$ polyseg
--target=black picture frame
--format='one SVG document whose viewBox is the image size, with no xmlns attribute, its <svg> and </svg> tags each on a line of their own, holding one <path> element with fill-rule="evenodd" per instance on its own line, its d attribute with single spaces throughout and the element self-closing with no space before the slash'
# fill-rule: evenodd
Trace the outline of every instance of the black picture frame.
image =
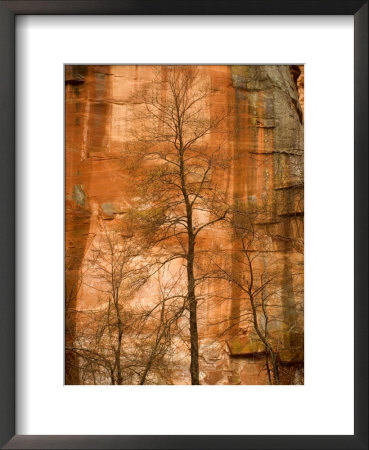
<svg viewBox="0 0 369 450">
<path fill-rule="evenodd" d="M 181 3 L 170 0 L 60 0 L 26 1 L 0 1 L 0 204 L 4 207 L 0 217 L 0 445 L 8 449 L 95 449 L 99 448 L 120 449 L 222 449 L 368 449 L 368 217 L 368 2 L 364 0 L 190 0 Z M 334 436 L 293 436 L 257 436 L 249 435 L 227 436 L 71 436 L 15 436 L 15 304 L 16 284 L 22 281 L 15 279 L 15 228 L 16 224 L 15 209 L 15 94 L 15 17 L 21 14 L 74 14 L 78 15 L 129 14 L 156 15 L 160 14 L 261 15 L 354 15 L 355 65 L 354 112 L 355 116 L 354 137 L 354 186 L 355 194 L 354 283 L 355 331 L 354 336 L 355 350 L 354 435 Z"/>
</svg>

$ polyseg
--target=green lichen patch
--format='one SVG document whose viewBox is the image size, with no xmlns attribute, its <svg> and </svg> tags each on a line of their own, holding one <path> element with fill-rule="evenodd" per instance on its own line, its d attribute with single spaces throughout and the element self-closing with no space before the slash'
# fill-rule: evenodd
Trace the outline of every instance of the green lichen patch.
<svg viewBox="0 0 369 450">
<path fill-rule="evenodd" d="M 75 185 L 74 188 L 72 197 L 75 202 L 78 206 L 85 207 L 86 195 L 84 191 L 83 185 Z"/>
<path fill-rule="evenodd" d="M 101 207 L 105 215 L 106 214 L 108 216 L 113 216 L 116 212 L 115 208 L 113 204 L 109 202 L 108 202 L 101 204 Z"/>
<path fill-rule="evenodd" d="M 260 340 L 252 340 L 246 337 L 240 338 L 237 337 L 227 342 L 230 352 L 232 356 L 250 356 L 257 353 L 261 353 L 265 351 L 265 348 L 263 344 Z"/>
</svg>

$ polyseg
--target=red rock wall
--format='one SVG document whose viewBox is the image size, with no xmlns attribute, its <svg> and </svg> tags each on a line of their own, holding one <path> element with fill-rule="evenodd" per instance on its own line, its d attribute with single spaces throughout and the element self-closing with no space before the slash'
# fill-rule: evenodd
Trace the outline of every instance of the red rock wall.
<svg viewBox="0 0 369 450">
<path fill-rule="evenodd" d="M 224 150 L 233 158 L 232 167 L 222 181 L 224 189 L 233 200 L 239 200 L 250 206 L 267 205 L 267 212 L 260 220 L 258 226 L 269 231 L 273 238 L 265 244 L 263 264 L 278 272 L 278 290 L 285 322 L 291 326 L 275 331 L 285 362 L 281 377 L 287 383 L 302 383 L 303 346 L 301 332 L 303 326 L 303 176 L 303 67 L 291 66 L 203 66 L 199 70 L 202 78 L 211 84 L 212 94 L 208 105 L 209 114 L 230 104 L 234 112 L 227 120 L 227 127 L 231 137 Z M 133 185 L 135 181 L 122 164 L 122 152 L 129 138 L 128 128 L 132 109 L 132 93 L 153 79 L 155 67 L 150 66 L 66 66 L 66 183 L 65 187 L 66 223 L 66 384 L 79 384 L 78 357 L 69 350 L 79 330 L 78 311 L 88 309 L 97 295 L 89 286 L 92 282 L 85 267 L 90 248 L 102 232 L 102 226 L 114 229 L 132 203 Z M 201 384 L 262 384 L 267 382 L 263 367 L 265 362 L 260 351 L 251 349 L 246 329 L 238 319 L 228 333 L 223 332 L 244 307 L 241 292 L 219 280 L 218 285 L 210 284 L 208 290 L 214 299 L 199 308 L 200 362 Z M 203 235 L 199 243 L 200 248 L 217 250 L 221 244 L 230 249 L 233 245 L 229 230 L 219 226 Z M 188 356 L 184 355 L 173 372 L 173 384 L 189 384 Z M 232 302 L 216 301 L 216 292 L 228 290 Z M 150 296 L 153 286 L 151 281 L 138 292 L 137 296 Z M 214 146 L 220 137 L 210 134 L 209 141 Z M 231 269 L 235 272 L 243 269 L 234 265 Z"/>
</svg>

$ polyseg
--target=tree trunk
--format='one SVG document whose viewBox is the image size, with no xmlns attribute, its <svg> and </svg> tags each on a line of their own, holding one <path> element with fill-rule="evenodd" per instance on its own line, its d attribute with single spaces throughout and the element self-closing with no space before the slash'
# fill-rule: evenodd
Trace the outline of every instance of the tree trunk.
<svg viewBox="0 0 369 450">
<path fill-rule="evenodd" d="M 190 235 L 187 262 L 188 291 L 188 297 L 190 316 L 190 332 L 191 354 L 191 362 L 190 366 L 191 380 L 191 385 L 199 385 L 199 356 L 198 341 L 197 318 L 197 300 L 195 294 L 194 264 L 194 238 Z"/>
<path fill-rule="evenodd" d="M 122 386 L 123 379 L 121 367 L 121 352 L 123 332 L 123 326 L 122 322 L 119 301 L 119 288 L 117 288 L 115 294 L 114 299 L 114 303 L 116 312 L 117 320 L 117 330 L 118 334 L 117 339 L 117 347 L 115 353 L 116 362 L 117 376 L 117 384 Z"/>
<path fill-rule="evenodd" d="M 151 367 L 151 361 L 148 361 L 150 362 L 146 365 L 143 375 L 141 376 L 140 383 L 138 384 L 143 385 L 145 384 L 147 375 Z"/>
</svg>

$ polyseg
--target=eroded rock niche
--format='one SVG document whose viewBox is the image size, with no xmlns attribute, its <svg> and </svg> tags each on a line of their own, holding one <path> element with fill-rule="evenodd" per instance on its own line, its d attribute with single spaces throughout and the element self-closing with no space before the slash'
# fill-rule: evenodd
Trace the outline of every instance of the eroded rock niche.
<svg viewBox="0 0 369 450">
<path fill-rule="evenodd" d="M 227 106 L 231 112 L 226 119 L 227 137 L 221 148 L 233 161 L 221 180 L 222 187 L 233 204 L 242 203 L 249 211 L 260 209 L 254 225 L 265 237 L 251 249 L 258 254 L 257 267 L 258 276 L 269 274 L 272 280 L 262 292 L 266 299 L 272 298 L 275 304 L 270 330 L 274 346 L 278 351 L 281 384 L 303 384 L 303 222 L 304 74 L 302 66 L 199 66 L 199 76 L 212 87 L 207 104 L 207 114 L 213 114 Z M 85 316 L 103 300 L 96 287 L 96 276 L 88 270 L 94 249 L 106 230 L 122 230 L 121 222 L 135 201 L 135 179 L 124 163 L 124 151 L 133 138 L 129 132 L 135 107 L 133 94 L 153 82 L 158 71 L 166 71 L 165 67 L 141 66 L 66 66 L 65 82 L 66 104 L 66 182 L 65 186 L 66 218 L 66 384 L 89 384 L 102 382 L 82 371 L 77 343 L 86 327 Z M 200 384 L 268 384 L 268 377 L 265 368 L 265 349 L 250 325 L 250 309 L 241 288 L 223 279 L 210 280 L 201 287 L 205 299 L 199 306 Z M 171 355 L 170 374 L 152 373 L 147 379 L 148 383 L 190 384 L 189 355 L 185 343 Z M 203 233 L 198 244 L 198 249 L 221 255 L 225 248 L 227 253 L 237 250 L 234 235 L 230 228 L 220 223 Z M 145 298 L 145 303 L 157 295 L 156 281 L 151 279 L 138 289 L 130 300 L 131 306 Z M 242 278 L 243 266 L 236 258 L 231 264 L 231 272 Z M 207 145 L 217 146 L 224 137 L 215 133 L 207 136 Z M 131 374 L 124 383 L 138 383 L 138 378 Z M 91 353 L 91 365 L 95 356 Z"/>
</svg>

